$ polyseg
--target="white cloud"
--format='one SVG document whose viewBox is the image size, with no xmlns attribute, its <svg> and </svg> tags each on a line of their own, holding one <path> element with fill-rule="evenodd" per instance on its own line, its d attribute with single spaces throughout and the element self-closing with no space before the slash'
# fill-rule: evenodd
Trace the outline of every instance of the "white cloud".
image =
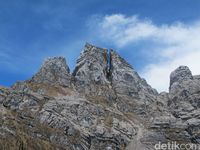
<svg viewBox="0 0 200 150">
<path fill-rule="evenodd" d="M 148 82 L 151 85 L 159 91 L 167 91 L 169 86 L 169 76 L 171 72 L 176 68 L 181 65 L 187 65 L 191 70 L 195 74 L 200 74 L 200 68 L 199 70 L 200 62 L 200 23 L 199 21 L 189 24 L 185 24 L 180 22 L 176 22 L 172 24 L 157 25 L 148 19 L 141 19 L 136 15 L 129 17 L 127 17 L 121 14 L 113 14 L 115 15 L 104 16 L 98 23 L 98 30 L 100 34 L 100 37 L 113 43 L 120 48 L 131 44 L 138 43 L 143 44 L 144 41 L 149 41 L 154 44 L 148 49 L 148 53 L 152 53 L 152 58 L 159 58 L 159 60 L 155 60 L 152 64 L 147 64 L 141 72 L 141 74 Z M 148 44 L 146 47 L 148 48 Z"/>
<path fill-rule="evenodd" d="M 181 57 L 172 58 L 171 62 L 170 60 L 166 61 L 155 64 L 150 64 L 146 66 L 142 73 L 142 75 L 148 82 L 151 85 L 159 91 L 168 91 L 169 83 L 169 77 L 171 72 L 179 66 L 181 65 L 185 65 L 189 67 L 193 74 L 200 74 L 200 70 L 199 67 L 200 63 L 199 61 L 200 55 L 200 51 L 196 51 L 185 55 L 179 56 Z"/>
</svg>

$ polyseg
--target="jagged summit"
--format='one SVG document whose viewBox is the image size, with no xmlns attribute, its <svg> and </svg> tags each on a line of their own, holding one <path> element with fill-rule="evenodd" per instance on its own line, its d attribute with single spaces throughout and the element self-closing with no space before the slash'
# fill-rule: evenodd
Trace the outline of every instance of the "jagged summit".
<svg viewBox="0 0 200 150">
<path fill-rule="evenodd" d="M 68 66 L 64 57 L 54 57 L 52 58 L 48 58 L 45 60 L 37 74 L 32 77 L 31 82 L 39 83 L 52 84 L 57 84 L 65 86 L 69 86 L 70 84 L 70 70 Z"/>
<path fill-rule="evenodd" d="M 170 74 L 170 87 L 171 87 L 173 83 L 178 82 L 180 82 L 184 80 L 193 79 L 193 78 L 192 74 L 190 70 L 187 66 L 180 66 Z"/>
<path fill-rule="evenodd" d="M 139 83 L 144 85 L 145 86 L 149 86 L 144 79 L 143 80 L 130 64 L 115 51 L 113 50 L 110 51 L 111 63 L 111 69 L 112 79 L 116 84 L 120 83 L 124 83 L 125 85 L 129 85 L 136 88 L 139 86 Z"/>
<path fill-rule="evenodd" d="M 160 142 L 165 144 L 169 142 L 200 144 L 200 75 L 193 76 L 189 68 L 185 66 L 181 66 L 171 73 L 170 78 L 170 88 L 169 93 L 165 92 L 159 93 L 154 89 L 143 79 L 139 75 L 128 62 L 113 50 L 109 50 L 86 43 L 86 44 L 77 61 L 76 67 L 72 74 L 70 74 L 69 68 L 64 57 L 55 57 L 46 59 L 37 73 L 29 80 L 18 82 L 9 89 L 0 87 L 0 149 L 20 149 L 27 150 L 31 149 L 36 150 L 50 149 L 73 150 L 155 150 L 154 145 Z"/>
<path fill-rule="evenodd" d="M 71 83 L 76 82 L 78 87 L 78 85 L 84 86 L 93 83 L 104 84 L 112 84 L 114 89 L 118 90 L 117 86 L 121 87 L 122 93 L 126 91 L 126 92 L 138 94 L 138 92 L 144 89 L 150 93 L 155 94 L 158 92 L 154 89 L 152 89 L 150 85 L 148 85 L 145 79 L 141 78 L 131 65 L 114 50 L 112 49 L 109 50 L 105 48 L 101 48 L 94 45 L 86 42 L 85 46 L 81 52 L 79 57 L 76 62 L 76 66 L 71 75 L 70 70 L 66 62 L 65 58 L 61 56 L 57 57 L 47 58 L 43 63 L 40 69 L 29 81 L 35 83 L 43 83 L 47 84 L 56 85 L 67 86 L 67 87 L 71 86 Z M 170 74 L 170 89 L 172 84 L 188 79 L 193 79 L 192 73 L 187 66 L 180 66 Z M 129 90 L 123 89 L 122 91 L 122 83 L 126 87 L 130 85 Z M 133 89 L 130 92 L 130 86 Z M 194 77 L 198 79 L 198 76 Z"/>
<path fill-rule="evenodd" d="M 87 51 L 92 51 L 94 47 L 94 49 L 97 49 L 101 51 L 107 50 L 107 48 L 105 48 L 99 47 L 90 43 L 86 42 L 83 50 L 82 51 L 82 52 Z"/>
<path fill-rule="evenodd" d="M 115 50 L 111 49 L 110 52 L 111 65 L 112 67 L 112 62 L 114 66 L 114 63 L 119 63 L 117 65 L 119 66 L 117 67 L 122 67 L 123 66 L 124 67 L 125 66 L 131 69 L 133 69 L 133 66 L 132 66 L 123 58 L 118 54 Z"/>
<path fill-rule="evenodd" d="M 73 75 L 78 82 L 79 80 L 79 83 L 83 83 L 88 84 L 91 82 L 99 82 L 104 83 L 108 82 L 106 77 L 107 71 L 108 58 L 107 53 L 107 49 L 99 48 L 90 44 L 86 43 L 86 44 L 80 56 L 77 61 L 75 69 L 73 72 Z"/>
</svg>

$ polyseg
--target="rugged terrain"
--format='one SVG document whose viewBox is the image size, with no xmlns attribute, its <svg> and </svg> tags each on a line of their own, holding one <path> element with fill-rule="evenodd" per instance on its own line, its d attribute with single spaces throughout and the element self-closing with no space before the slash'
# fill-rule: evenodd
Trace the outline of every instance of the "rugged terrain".
<svg viewBox="0 0 200 150">
<path fill-rule="evenodd" d="M 170 78 L 169 93 L 159 93 L 154 89 L 142 78 L 138 74 L 130 64 L 129 64 L 113 50 L 109 50 L 96 47 L 87 43 L 84 48 L 79 57 L 76 64 L 75 70 L 71 73 L 64 57 L 59 57 L 49 58 L 45 60 L 40 69 L 31 79 L 24 81 L 15 83 L 11 88 L 0 87 L 0 150 L 7 150 L 69 150 L 154 150 L 154 145 L 159 142 L 166 143 L 172 141 L 176 141 L 179 143 L 191 143 L 200 144 L 200 76 L 193 76 L 188 67 L 184 66 L 179 67 L 171 73 Z"/>
</svg>

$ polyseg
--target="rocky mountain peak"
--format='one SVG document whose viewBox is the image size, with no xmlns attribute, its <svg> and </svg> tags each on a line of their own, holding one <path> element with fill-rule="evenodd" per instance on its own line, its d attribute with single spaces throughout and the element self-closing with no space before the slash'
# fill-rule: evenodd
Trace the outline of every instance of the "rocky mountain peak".
<svg viewBox="0 0 200 150">
<path fill-rule="evenodd" d="M 64 57 L 54 57 L 52 58 L 47 58 L 42 65 L 39 71 L 32 77 L 31 82 L 38 83 L 52 84 L 56 84 L 64 86 L 69 86 L 70 84 L 70 70 L 68 66 Z"/>
<path fill-rule="evenodd" d="M 64 57 L 55 57 L 46 59 L 38 72 L 29 80 L 22 82 L 18 82 L 9 89 L 0 87 L 0 149 L 20 149 L 27 150 L 31 149 L 36 150 L 50 149 L 73 150 L 138 150 L 154 150 L 155 146 L 158 142 L 165 143 L 171 142 L 200 144 L 200 75 L 193 76 L 189 68 L 185 66 L 181 66 L 171 73 L 170 78 L 170 88 L 169 93 L 165 92 L 159 94 L 143 79 L 139 75 L 128 62 L 124 59 L 115 51 L 97 47 L 87 43 L 77 61 L 75 69 L 71 75 Z"/>
<path fill-rule="evenodd" d="M 89 84 L 93 82 L 97 83 L 101 83 L 103 84 L 108 82 L 107 77 L 106 78 L 107 74 L 108 54 L 108 50 L 107 49 L 99 48 L 88 43 L 87 42 L 80 56 L 77 61 L 75 69 L 73 73 L 73 76 L 76 78 L 74 79 L 80 83 L 78 84 Z"/>
<path fill-rule="evenodd" d="M 124 67 L 129 68 L 132 70 L 133 70 L 133 67 L 123 58 L 114 50 L 112 48 L 110 51 L 111 65 L 113 68 L 117 68 L 115 67 L 122 68 L 120 67 L 126 68 Z"/>
<path fill-rule="evenodd" d="M 190 69 L 186 66 L 179 66 L 178 68 L 173 71 L 170 75 L 170 87 L 176 82 L 180 82 L 184 80 L 193 79 L 192 73 L 191 73 Z"/>
<path fill-rule="evenodd" d="M 107 51 L 107 48 L 104 48 L 98 47 L 94 45 L 87 42 L 86 42 L 84 47 L 82 51 L 81 50 L 81 55 L 84 53 L 91 52 L 91 53 L 95 51 L 101 52 L 105 53 L 103 52 Z"/>
<path fill-rule="evenodd" d="M 136 95 L 143 90 L 145 90 L 150 93 L 155 95 L 157 94 L 156 90 L 152 89 L 147 83 L 144 78 L 143 80 L 139 75 L 129 63 L 124 59 L 116 52 L 113 50 L 112 49 L 110 54 L 111 60 L 111 65 L 112 83 L 115 88 L 118 89 L 118 87 L 124 87 L 123 91 L 120 92 L 124 93 L 129 92 L 129 94 Z M 128 87 L 129 90 L 125 89 Z"/>
</svg>

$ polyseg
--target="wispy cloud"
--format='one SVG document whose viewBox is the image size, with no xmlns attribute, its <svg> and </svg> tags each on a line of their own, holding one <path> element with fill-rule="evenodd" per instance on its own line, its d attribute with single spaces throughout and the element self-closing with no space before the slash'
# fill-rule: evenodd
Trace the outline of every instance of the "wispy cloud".
<svg viewBox="0 0 200 150">
<path fill-rule="evenodd" d="M 99 33 L 101 39 L 107 40 L 115 44 L 117 47 L 122 48 L 128 45 L 137 44 L 143 46 L 146 41 L 151 44 L 145 46 L 146 50 L 144 50 L 149 57 L 153 59 L 152 63 L 145 65 L 143 70 L 140 71 L 141 74 L 152 86 L 160 91 L 167 91 L 169 84 L 169 76 L 171 71 L 172 71 L 180 65 L 185 65 L 189 66 L 193 74 L 200 74 L 199 64 L 200 65 L 199 59 L 200 57 L 200 21 L 196 21 L 192 23 L 188 24 L 180 22 L 176 22 L 171 24 L 166 24 L 158 25 L 154 23 L 149 19 L 141 19 L 136 15 L 130 16 L 128 17 L 124 15 L 120 14 L 115 14 L 111 15 L 108 15 L 98 19 L 97 25 L 97 29 L 94 31 Z"/>
</svg>

